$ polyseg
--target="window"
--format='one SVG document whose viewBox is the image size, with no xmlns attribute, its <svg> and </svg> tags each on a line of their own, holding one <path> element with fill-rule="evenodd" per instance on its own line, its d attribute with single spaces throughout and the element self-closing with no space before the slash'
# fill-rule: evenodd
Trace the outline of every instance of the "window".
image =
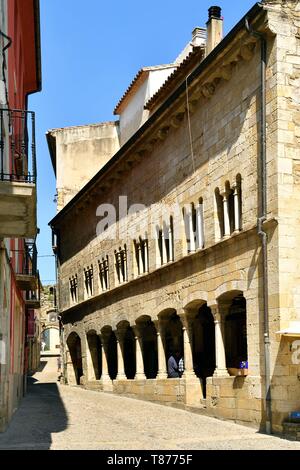
<svg viewBox="0 0 300 470">
<path fill-rule="evenodd" d="M 140 275 L 148 272 L 149 268 L 148 257 L 148 240 L 146 239 L 142 239 L 140 236 L 137 241 L 136 239 L 134 242 L 135 257 L 138 275 Z"/>
<path fill-rule="evenodd" d="M 109 267 L 108 256 L 105 257 L 107 258 L 103 258 L 100 260 L 98 260 L 99 271 L 99 275 L 100 283 L 102 291 L 103 292 L 109 289 Z"/>
<path fill-rule="evenodd" d="M 162 226 L 157 228 L 158 246 L 160 261 L 160 265 L 163 265 L 169 262 L 174 260 L 174 236 L 173 219 L 171 216 L 168 223 L 164 222 Z"/>
<path fill-rule="evenodd" d="M 234 233 L 238 233 L 242 228 L 242 216 L 241 181 L 241 176 L 238 174 L 235 181 L 231 186 L 228 180 L 225 184 L 224 190 L 220 191 L 218 187 L 215 191 L 216 203 L 220 238 L 226 238 Z"/>
<path fill-rule="evenodd" d="M 204 224 L 203 205 L 203 201 L 200 197 L 196 205 L 193 203 L 185 206 L 183 210 L 184 223 L 187 243 L 187 249 L 188 253 L 193 252 L 204 247 Z"/>
<path fill-rule="evenodd" d="M 93 264 L 85 269 L 84 270 L 84 290 L 85 298 L 88 298 L 92 296 L 93 294 Z"/>
<path fill-rule="evenodd" d="M 72 304 L 73 303 L 77 303 L 78 299 L 78 282 L 77 273 L 74 277 L 73 275 L 69 280 L 70 296 Z"/>
<path fill-rule="evenodd" d="M 115 250 L 115 261 L 116 271 L 117 277 L 119 284 L 126 282 L 128 280 L 127 267 L 127 249 L 125 244 L 123 248 L 119 247 L 119 250 Z"/>
</svg>

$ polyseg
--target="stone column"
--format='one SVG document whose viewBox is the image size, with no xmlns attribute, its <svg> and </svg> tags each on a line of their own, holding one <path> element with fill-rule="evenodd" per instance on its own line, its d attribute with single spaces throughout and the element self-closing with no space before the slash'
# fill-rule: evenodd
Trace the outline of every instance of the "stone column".
<svg viewBox="0 0 300 470">
<path fill-rule="evenodd" d="M 170 221 L 169 230 L 168 228 L 169 238 L 169 257 L 170 257 L 169 261 L 173 261 L 174 259 L 174 243 L 173 228 Z"/>
<path fill-rule="evenodd" d="M 192 205 L 188 214 L 188 218 L 189 236 L 190 243 L 189 250 L 190 252 L 194 252 L 195 250 L 195 235 L 193 229 L 193 214 Z"/>
<path fill-rule="evenodd" d="M 157 341 L 158 361 L 158 371 L 157 378 L 160 379 L 166 379 L 168 375 L 167 372 L 166 364 L 165 355 L 162 337 L 162 326 L 157 322 L 155 326 L 156 326 L 157 334 Z"/>
<path fill-rule="evenodd" d="M 126 377 L 124 365 L 124 361 L 122 352 L 121 343 L 122 339 L 120 334 L 119 333 L 117 340 L 117 360 L 118 370 L 116 380 L 126 380 L 127 377 Z"/>
<path fill-rule="evenodd" d="M 230 237 L 230 225 L 229 212 L 228 195 L 227 191 L 224 191 L 221 195 L 223 198 L 223 208 L 224 226 L 224 237 Z"/>
<path fill-rule="evenodd" d="M 203 204 L 201 203 L 199 203 L 196 209 L 196 218 L 197 230 L 196 228 L 197 234 L 197 248 L 198 248 L 202 249 L 204 246 L 204 225 L 203 208 Z"/>
<path fill-rule="evenodd" d="M 192 343 L 190 339 L 191 337 L 191 330 L 189 322 L 189 320 L 186 313 L 184 315 L 180 315 L 183 326 L 182 331 L 183 329 L 183 336 L 184 358 L 184 370 L 183 377 L 188 378 L 195 378 L 196 376 L 193 366 Z"/>
<path fill-rule="evenodd" d="M 142 243 L 144 243 L 140 240 L 137 245 L 138 255 L 138 273 L 139 275 L 143 273 L 143 269 L 142 252 Z"/>
<path fill-rule="evenodd" d="M 216 364 L 216 368 L 213 375 L 216 376 L 227 376 L 229 375 L 227 370 L 226 363 L 225 347 L 224 334 L 224 315 L 221 314 L 220 307 L 217 305 L 213 306 L 210 306 L 212 313 L 214 317 L 215 329 L 215 344 Z"/>
<path fill-rule="evenodd" d="M 240 226 L 240 201 L 239 188 L 237 183 L 236 182 L 233 186 L 234 194 L 234 230 L 235 232 L 239 232 L 241 227 Z"/>
<path fill-rule="evenodd" d="M 144 256 L 145 268 L 145 272 L 146 274 L 149 270 L 148 252 L 148 240 L 144 240 L 143 242 Z"/>
<path fill-rule="evenodd" d="M 127 249 L 124 249 L 124 255 L 123 259 L 124 265 L 124 282 L 128 281 L 127 263 Z"/>
<path fill-rule="evenodd" d="M 166 244 L 166 230 L 165 225 L 163 222 L 162 233 L 162 264 L 163 264 L 167 263 L 167 259 Z"/>
<path fill-rule="evenodd" d="M 102 382 L 111 381 L 111 379 L 108 372 L 108 366 L 106 353 L 106 349 L 104 343 L 105 340 L 101 336 L 101 345 L 102 363 L 102 371 L 101 380 Z"/>
<path fill-rule="evenodd" d="M 146 379 L 146 377 L 144 371 L 143 354 L 142 356 L 141 340 L 140 335 L 136 328 L 134 328 L 136 347 L 136 372 L 135 379 Z"/>
</svg>

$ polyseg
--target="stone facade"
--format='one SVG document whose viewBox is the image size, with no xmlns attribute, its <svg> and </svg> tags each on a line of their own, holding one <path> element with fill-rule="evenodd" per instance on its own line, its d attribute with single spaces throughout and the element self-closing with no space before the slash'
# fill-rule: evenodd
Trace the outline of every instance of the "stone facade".
<svg viewBox="0 0 300 470">
<path fill-rule="evenodd" d="M 39 311 L 40 320 L 41 340 L 44 344 L 42 348 L 42 353 L 50 354 L 55 355 L 60 355 L 60 334 L 59 321 L 57 316 L 56 295 L 56 286 L 45 285 L 41 294 L 41 307 Z"/>
<path fill-rule="evenodd" d="M 50 223 L 58 238 L 59 288 L 59 308 L 64 326 L 66 381 L 71 384 L 80 383 L 86 387 L 128 394 L 150 400 L 195 407 L 211 415 L 265 428 L 265 362 L 263 300 L 263 274 L 261 241 L 258 235 L 258 218 L 261 210 L 258 185 L 260 164 L 261 56 L 260 41 L 240 23 L 224 41 L 204 59 L 188 83 L 188 89 L 179 84 L 166 101 L 158 104 L 143 127 L 114 157 L 114 163 L 106 166 Z M 293 338 L 276 334 L 291 321 L 300 321 L 299 301 L 298 212 L 299 119 L 300 3 L 276 1 L 255 7 L 249 14 L 252 28 L 263 33 L 267 42 L 266 97 L 267 131 L 267 218 L 263 225 L 267 236 L 270 349 L 270 369 L 273 431 L 280 432 L 289 412 L 300 408 L 300 365 L 292 362 Z M 100 204 L 111 204 L 118 209 L 121 197 L 126 195 L 128 207 L 143 203 L 143 208 L 124 214 L 117 209 L 117 220 L 105 234 L 97 234 Z M 167 379 L 167 360 L 173 349 L 179 349 L 184 356 L 185 370 L 181 378 Z M 193 208 L 193 203 L 199 222 L 188 226 L 201 228 L 201 244 L 191 245 L 192 237 L 187 232 L 182 208 Z M 147 269 L 141 270 L 141 254 L 135 250 L 138 238 L 146 239 Z M 121 281 L 116 272 L 119 248 L 124 250 L 126 272 Z M 104 290 L 99 262 L 108 260 L 107 282 Z M 173 234 L 167 245 L 158 229 L 165 225 Z M 167 212 L 157 217 L 163 204 Z"/>
</svg>

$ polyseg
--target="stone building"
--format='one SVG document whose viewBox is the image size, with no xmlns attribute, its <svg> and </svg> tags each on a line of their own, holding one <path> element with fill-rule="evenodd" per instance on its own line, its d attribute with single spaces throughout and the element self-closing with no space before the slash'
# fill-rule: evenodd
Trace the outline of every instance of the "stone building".
<svg viewBox="0 0 300 470">
<path fill-rule="evenodd" d="M 206 30 L 196 27 L 191 41 L 171 67 L 162 66 L 163 74 L 152 90 L 149 84 L 153 68 L 144 68 L 137 75 L 115 109 L 120 121 L 90 126 L 52 130 L 47 135 L 50 152 L 58 183 L 59 212 L 50 223 L 58 266 L 59 309 L 64 331 L 66 383 L 200 409 L 203 413 L 279 432 L 290 411 L 300 410 L 300 357 L 299 350 L 300 294 L 298 245 L 300 240 L 299 140 L 300 132 L 300 2 L 275 0 L 257 3 L 223 39 L 220 7 L 211 7 Z M 184 355 L 185 371 L 181 378 L 167 378 L 167 360 L 176 349 Z M 65 163 L 71 161 L 72 179 Z M 69 179 L 65 189 L 63 179 Z"/>
<path fill-rule="evenodd" d="M 42 355 L 60 355 L 60 329 L 56 301 L 56 287 L 51 285 L 44 285 L 41 295 L 41 306 L 39 312 L 40 325 L 41 339 L 41 351 Z"/>
</svg>

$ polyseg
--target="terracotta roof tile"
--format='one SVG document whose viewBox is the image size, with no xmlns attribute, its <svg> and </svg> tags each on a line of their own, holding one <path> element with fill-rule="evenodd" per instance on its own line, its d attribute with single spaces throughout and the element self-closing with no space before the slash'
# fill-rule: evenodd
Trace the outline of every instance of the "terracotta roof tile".
<svg viewBox="0 0 300 470">
<path fill-rule="evenodd" d="M 130 96 L 134 90 L 136 86 L 141 80 L 143 78 L 145 79 L 147 74 L 151 71 L 160 70 L 162 69 L 173 68 L 177 66 L 176 64 L 162 64 L 164 65 L 150 66 L 141 68 L 135 76 L 134 78 L 125 92 L 122 97 L 119 101 L 114 110 L 114 115 L 118 115 L 121 109 L 122 104 L 125 102 L 126 98 Z"/>
<path fill-rule="evenodd" d="M 203 46 L 194 46 L 192 51 L 188 55 L 170 75 L 155 94 L 151 97 L 145 105 L 144 108 L 150 110 L 164 99 L 167 93 L 172 91 L 175 86 L 179 85 L 178 80 L 187 76 L 195 66 L 199 64 L 204 57 L 205 50 Z"/>
</svg>

